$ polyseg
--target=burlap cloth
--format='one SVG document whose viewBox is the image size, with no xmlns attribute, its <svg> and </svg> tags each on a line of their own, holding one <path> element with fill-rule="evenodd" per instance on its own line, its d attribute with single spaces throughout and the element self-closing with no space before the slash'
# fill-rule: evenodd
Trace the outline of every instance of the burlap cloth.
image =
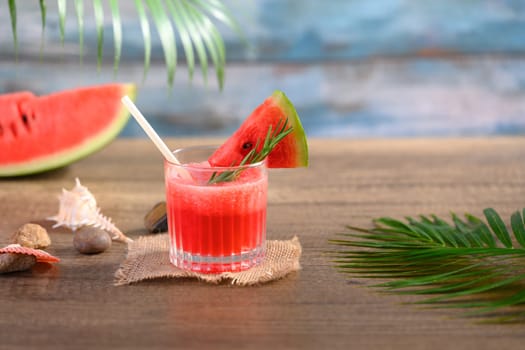
<svg viewBox="0 0 525 350">
<path fill-rule="evenodd" d="M 302 250 L 298 237 L 286 241 L 272 240 L 266 241 L 266 256 L 262 263 L 248 270 L 233 273 L 229 272 L 218 274 L 205 274 L 182 270 L 172 265 L 169 260 L 169 240 L 168 233 L 148 236 L 143 236 L 133 242 L 129 243 L 127 256 L 115 274 L 115 285 L 124 285 L 142 281 L 160 278 L 194 278 L 216 284 L 229 279 L 233 285 L 245 286 L 265 283 L 282 278 L 291 272 L 299 270 L 301 266 L 299 262 Z"/>
</svg>

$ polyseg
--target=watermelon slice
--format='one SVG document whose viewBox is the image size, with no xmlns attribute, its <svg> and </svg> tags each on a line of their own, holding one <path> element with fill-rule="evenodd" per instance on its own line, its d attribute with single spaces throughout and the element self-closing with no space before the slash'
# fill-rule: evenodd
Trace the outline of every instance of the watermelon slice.
<svg viewBox="0 0 525 350">
<path fill-rule="evenodd" d="M 217 149 L 208 160 L 211 166 L 225 166 L 238 165 L 250 150 L 257 144 L 258 140 L 261 147 L 271 125 L 273 131 L 284 119 L 288 119 L 288 125 L 293 128 L 293 131 L 280 141 L 268 156 L 268 167 L 273 168 L 288 168 L 299 167 L 308 165 L 308 148 L 305 133 L 295 109 L 293 105 L 283 92 L 279 91 L 275 91 L 272 95 L 265 100 L 262 104 L 255 109 L 252 113 L 226 142 Z"/>
<path fill-rule="evenodd" d="M 0 176 L 16 176 L 42 172 L 69 164 L 98 150 L 115 138 L 125 125 L 129 117 L 127 110 L 122 105 L 120 100 L 125 94 L 134 99 L 136 87 L 131 84 L 108 84 L 64 91 L 44 96 L 38 97 L 29 92 L 0 95 Z"/>
</svg>

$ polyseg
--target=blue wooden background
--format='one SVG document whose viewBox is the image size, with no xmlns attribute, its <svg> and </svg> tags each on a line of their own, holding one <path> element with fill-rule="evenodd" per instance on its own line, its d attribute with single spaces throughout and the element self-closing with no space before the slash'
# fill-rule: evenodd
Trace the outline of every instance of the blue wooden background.
<svg viewBox="0 0 525 350">
<path fill-rule="evenodd" d="M 347 0 L 230 0 L 225 2 L 242 27 L 250 45 L 243 46 L 237 35 L 227 28 L 219 26 L 227 45 L 226 86 L 219 92 L 212 70 L 206 84 L 198 73 L 190 83 L 183 58 L 178 66 L 175 85 L 171 91 L 167 88 L 162 49 L 154 31 L 153 64 L 146 79 L 142 80 L 143 43 L 133 1 L 120 1 L 124 23 L 123 61 L 117 75 L 112 70 L 113 43 L 109 9 L 106 5 L 106 32 L 104 63 L 100 73 L 96 71 L 96 36 L 90 1 L 86 2 L 85 56 L 82 65 L 79 61 L 77 24 L 72 1 L 68 2 L 65 46 L 60 46 L 56 3 L 48 3 L 48 25 L 44 36 L 45 50 L 40 54 L 40 12 L 36 1 L 18 1 L 19 61 L 15 63 L 6 1 L 0 4 L 0 93 L 27 88 L 41 94 L 86 85 L 117 81 L 138 82 L 140 89 L 137 103 L 163 135 L 226 135 L 233 131 L 251 110 L 276 89 L 283 90 L 296 105 L 308 135 L 335 137 L 373 137 L 525 134 L 525 1 L 519 0 L 372 0 L 367 1 Z M 134 121 L 129 121 L 122 136 L 145 136 Z"/>
</svg>

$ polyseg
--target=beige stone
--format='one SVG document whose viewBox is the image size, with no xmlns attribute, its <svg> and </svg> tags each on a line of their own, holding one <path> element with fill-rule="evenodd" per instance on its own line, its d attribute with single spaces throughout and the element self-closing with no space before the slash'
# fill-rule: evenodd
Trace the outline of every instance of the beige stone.
<svg viewBox="0 0 525 350">
<path fill-rule="evenodd" d="M 12 239 L 12 243 L 16 243 L 21 245 L 25 247 L 37 249 L 44 249 L 51 245 L 51 240 L 45 228 L 37 224 L 28 223 L 23 225 L 13 234 Z"/>
</svg>

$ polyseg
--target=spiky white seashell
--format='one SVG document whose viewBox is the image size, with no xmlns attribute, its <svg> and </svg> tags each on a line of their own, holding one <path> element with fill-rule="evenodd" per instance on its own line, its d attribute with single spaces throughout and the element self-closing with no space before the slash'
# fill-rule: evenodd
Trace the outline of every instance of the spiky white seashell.
<svg viewBox="0 0 525 350">
<path fill-rule="evenodd" d="M 124 235 L 112 222 L 111 219 L 103 215 L 97 205 L 96 199 L 88 189 L 80 183 L 79 179 L 75 178 L 76 184 L 74 188 L 70 191 L 63 189 L 62 193 L 59 197 L 59 211 L 57 215 L 47 218 L 56 221 L 52 228 L 63 226 L 70 228 L 72 232 L 85 225 L 97 227 L 104 230 L 110 234 L 112 239 L 124 242 L 132 242 L 132 240 Z"/>
</svg>

